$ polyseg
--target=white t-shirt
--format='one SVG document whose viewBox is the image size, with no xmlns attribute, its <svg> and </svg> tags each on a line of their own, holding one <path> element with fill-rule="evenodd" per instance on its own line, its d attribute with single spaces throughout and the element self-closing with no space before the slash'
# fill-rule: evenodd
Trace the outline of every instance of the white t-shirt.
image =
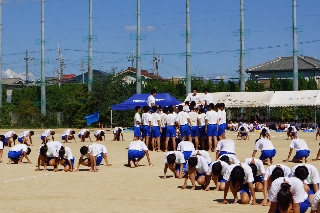
<svg viewBox="0 0 320 213">
<path fill-rule="evenodd" d="M 318 190 L 314 195 L 313 201 L 312 204 L 311 209 L 315 211 L 317 210 L 317 207 L 320 201 L 320 190 Z"/>
<path fill-rule="evenodd" d="M 266 129 L 266 133 L 270 134 L 270 131 L 268 127 L 262 127 L 261 129 L 261 133 L 263 129 Z"/>
<path fill-rule="evenodd" d="M 296 133 L 297 132 L 297 128 L 296 130 L 295 126 L 289 126 L 292 127 L 292 131 L 290 132 Z M 289 131 L 289 130 L 288 129 L 288 131 Z"/>
<path fill-rule="evenodd" d="M 217 124 L 219 119 L 219 117 L 218 112 L 211 110 L 212 111 L 207 111 L 206 114 L 206 120 L 208 120 L 208 124 Z"/>
<path fill-rule="evenodd" d="M 200 174 L 205 174 L 210 175 L 211 171 L 211 169 L 209 169 L 208 163 L 207 163 L 205 158 L 201 156 L 197 156 L 198 164 L 197 162 L 196 168 L 195 166 L 197 172 Z M 187 169 L 186 169 L 187 171 L 189 167 L 187 163 Z"/>
<path fill-rule="evenodd" d="M 222 122 L 225 123 L 226 123 L 227 120 L 226 115 L 226 111 L 224 110 L 222 110 Z"/>
<path fill-rule="evenodd" d="M 192 126 L 197 126 L 198 113 L 194 112 L 191 112 L 190 111 L 189 116 L 191 123 Z"/>
<path fill-rule="evenodd" d="M 89 130 L 87 129 L 81 129 L 79 133 L 80 135 L 84 135 L 86 131 L 87 132 L 88 131 L 89 133 Z"/>
<path fill-rule="evenodd" d="M 206 104 L 209 105 L 211 103 L 213 103 L 213 96 L 210 94 L 208 93 L 204 95 L 204 97 L 203 101 L 206 101 Z"/>
<path fill-rule="evenodd" d="M 113 134 L 116 134 L 120 128 L 121 131 L 123 131 L 123 128 L 121 127 L 115 127 L 113 131 Z M 102 131 L 104 131 L 103 129 Z"/>
<path fill-rule="evenodd" d="M 232 164 L 240 164 L 241 162 L 240 161 L 235 155 L 231 154 L 223 154 L 225 155 L 221 155 L 218 159 L 219 161 L 221 157 L 224 156 L 228 156 L 229 158 L 229 163 Z"/>
<path fill-rule="evenodd" d="M 190 118 L 188 113 L 187 113 L 183 111 L 182 111 L 178 113 L 177 117 L 178 125 L 183 125 L 188 124 L 188 118 Z"/>
<path fill-rule="evenodd" d="M 65 153 L 63 157 L 64 159 L 71 160 L 74 158 L 73 154 L 70 148 L 69 147 L 65 147 Z"/>
<path fill-rule="evenodd" d="M 53 130 L 52 129 L 48 129 L 44 131 L 41 135 L 42 136 L 48 137 L 52 134 L 49 133 Z"/>
<path fill-rule="evenodd" d="M 265 174 L 265 169 L 262 161 L 259 159 L 254 158 L 254 163 L 257 167 L 257 172 L 256 176 L 260 176 L 261 174 Z M 250 163 L 251 165 L 252 159 L 253 158 L 246 158 L 244 162 L 244 163 L 249 165 Z"/>
<path fill-rule="evenodd" d="M 223 111 L 219 110 L 218 110 L 217 114 L 218 112 L 219 121 L 219 125 L 223 124 L 222 116 L 222 112 Z"/>
<path fill-rule="evenodd" d="M 167 151 L 165 158 L 164 157 L 164 162 L 165 164 L 168 163 L 167 160 L 167 156 L 171 154 L 175 154 L 176 158 L 175 163 L 178 164 L 182 164 L 186 162 L 184 158 L 184 156 L 182 152 L 178 151 L 169 151 L 168 153 Z"/>
<path fill-rule="evenodd" d="M 88 154 L 93 153 L 91 154 L 95 157 L 100 155 L 100 153 L 97 147 L 97 145 L 96 147 L 93 143 L 92 145 L 87 145 L 88 149 L 88 153 L 84 155 L 81 154 L 80 157 L 83 158 L 85 156 L 88 158 L 91 156 Z"/>
<path fill-rule="evenodd" d="M 153 116 L 149 113 L 143 113 L 142 116 L 142 124 L 144 125 L 148 125 L 149 127 L 149 120 L 151 122 L 152 121 L 152 117 L 150 116 Z"/>
<path fill-rule="evenodd" d="M 140 127 L 140 124 L 137 124 L 137 122 L 141 123 L 141 117 L 139 113 L 136 113 L 134 117 L 134 126 L 139 127 Z"/>
<path fill-rule="evenodd" d="M 272 165 L 267 168 L 265 173 L 264 180 L 268 180 L 268 177 L 272 175 L 272 173 L 275 168 L 280 166 L 284 173 L 284 177 L 290 177 L 292 176 L 292 172 L 290 168 L 288 166 L 281 164 L 275 164 L 277 165 Z"/>
<path fill-rule="evenodd" d="M 161 127 L 165 127 L 166 126 L 165 123 L 166 118 L 167 114 L 163 113 L 161 113 L 160 116 Z"/>
<path fill-rule="evenodd" d="M 212 162 L 212 160 L 208 152 L 204 150 L 196 150 L 192 152 L 191 156 L 194 156 L 199 155 L 205 158 L 207 163 L 208 163 L 208 164 Z"/>
<path fill-rule="evenodd" d="M 303 182 L 299 179 L 295 177 L 287 178 L 289 177 L 280 177 L 275 180 L 272 183 L 269 191 L 268 198 L 271 202 L 277 202 L 277 195 L 281 188 L 281 184 L 285 181 L 288 182 L 291 187 L 290 186 L 290 191 L 293 196 L 293 202 L 295 203 L 299 203 L 304 202 L 307 198 L 308 196 L 304 189 Z"/>
<path fill-rule="evenodd" d="M 178 145 L 177 147 L 177 151 L 182 151 L 180 152 L 189 151 L 195 151 L 195 149 L 193 143 L 189 141 L 181 141 Z"/>
<path fill-rule="evenodd" d="M 263 138 L 262 138 L 258 140 L 255 145 L 254 150 L 259 150 L 257 149 L 266 150 L 271 150 L 275 149 L 271 141 L 267 139 Z"/>
<path fill-rule="evenodd" d="M 216 149 L 220 151 L 223 151 L 231 153 L 235 153 L 235 142 L 231 139 L 223 139 L 218 142 L 217 147 Z"/>
<path fill-rule="evenodd" d="M 165 122 L 167 126 L 174 126 L 175 124 L 176 121 L 177 123 L 177 118 L 176 114 L 168 114 L 165 119 Z"/>
<path fill-rule="evenodd" d="M 26 144 L 18 144 L 14 146 L 10 149 L 10 151 L 14 151 L 17 152 L 21 150 L 24 150 L 22 151 L 26 152 L 28 147 Z"/>
<path fill-rule="evenodd" d="M 228 170 L 230 165 L 223 161 L 217 160 L 219 161 L 212 162 L 212 165 L 216 163 L 220 163 L 222 167 L 221 174 L 222 175 L 224 175 Z"/>
<path fill-rule="evenodd" d="M 11 138 L 14 133 L 15 135 L 15 132 L 13 131 L 9 131 L 4 134 L 5 138 Z"/>
<path fill-rule="evenodd" d="M 200 101 L 201 103 L 201 99 L 199 95 L 197 93 L 196 95 L 192 94 L 190 98 L 190 104 L 192 101 L 196 101 L 195 102 L 197 105 Z"/>
<path fill-rule="evenodd" d="M 144 142 L 139 140 L 137 141 L 132 141 L 130 142 L 128 150 L 137 150 L 141 151 L 144 150 L 148 150 L 148 149 Z"/>
<path fill-rule="evenodd" d="M 47 153 L 47 157 L 59 157 L 59 151 L 62 145 L 59 141 L 51 141 L 46 144 L 48 148 Z"/>
<path fill-rule="evenodd" d="M 22 132 L 19 136 L 19 138 L 28 137 L 29 137 L 29 135 L 30 131 L 26 131 Z"/>
<path fill-rule="evenodd" d="M 154 113 L 150 116 L 152 117 L 151 125 L 154 126 L 159 126 L 158 121 L 162 120 L 161 119 L 160 114 L 156 113 Z"/>
<path fill-rule="evenodd" d="M 151 103 L 152 105 L 152 102 L 155 106 L 155 101 L 156 101 L 154 96 L 152 95 L 151 94 L 148 98 L 147 103 L 149 107 L 152 107 Z"/>
<path fill-rule="evenodd" d="M 200 120 L 200 126 L 205 126 L 206 114 L 204 113 L 202 113 L 198 115 L 198 119 Z"/>
<path fill-rule="evenodd" d="M 238 130 L 239 133 L 247 133 L 248 131 L 248 130 L 247 126 L 243 125 L 239 127 Z M 241 129 L 243 126 L 244 130 L 242 131 Z"/>
<path fill-rule="evenodd" d="M 4 146 L 3 147 L 3 143 L 4 142 L 0 141 L 0 150 L 3 150 Z"/>
<path fill-rule="evenodd" d="M 245 175 L 244 179 L 244 183 L 253 182 L 254 180 L 254 179 L 251 167 L 249 165 L 245 164 L 234 164 L 229 166 L 227 171 L 226 172 L 225 174 L 224 172 L 223 179 L 224 179 L 228 181 L 230 181 L 230 178 L 232 170 L 237 166 L 242 166 L 242 167 L 244 170 Z"/>
<path fill-rule="evenodd" d="M 307 179 L 304 180 L 304 183 L 309 184 L 316 184 L 320 182 L 320 179 L 318 169 L 314 166 L 310 164 L 299 164 L 295 166 L 292 169 L 292 177 L 295 177 L 295 171 L 298 166 L 305 166 L 308 170 L 309 174 L 307 178 Z"/>
<path fill-rule="evenodd" d="M 306 140 L 300 139 L 293 139 L 291 142 L 289 147 L 291 148 L 295 148 L 297 151 L 302 150 L 309 150 L 309 149 L 305 141 Z"/>
<path fill-rule="evenodd" d="M 62 136 L 67 136 L 71 135 L 71 129 L 69 129 L 65 130 L 62 134 Z"/>
<path fill-rule="evenodd" d="M 105 154 L 107 154 L 107 149 L 104 145 L 96 143 L 93 143 L 92 146 L 94 146 L 100 154 L 101 152 Z"/>
<path fill-rule="evenodd" d="M 94 136 L 98 136 L 100 134 L 102 134 L 100 133 L 105 131 L 103 130 L 97 130 L 94 134 Z M 116 129 L 116 131 L 117 131 L 117 130 Z"/>
<path fill-rule="evenodd" d="M 47 144 L 48 148 L 50 146 L 56 149 L 56 150 L 60 150 L 61 146 L 62 146 L 61 142 L 57 141 L 51 141 L 47 142 Z"/>
</svg>

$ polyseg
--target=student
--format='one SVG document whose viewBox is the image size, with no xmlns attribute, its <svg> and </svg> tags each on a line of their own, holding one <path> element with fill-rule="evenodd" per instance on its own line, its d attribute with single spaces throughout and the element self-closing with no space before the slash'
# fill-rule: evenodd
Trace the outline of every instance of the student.
<svg viewBox="0 0 320 213">
<path fill-rule="evenodd" d="M 228 204 L 227 200 L 226 200 L 229 189 L 229 187 L 234 197 L 234 202 L 232 203 L 237 203 L 238 201 L 238 197 L 237 192 L 240 191 L 240 199 L 242 204 L 248 204 L 250 203 L 250 199 L 252 196 L 252 202 L 251 204 L 255 205 L 256 201 L 255 192 L 253 187 L 254 177 L 252 170 L 250 166 L 246 164 L 237 164 L 239 165 L 235 165 L 229 166 L 229 167 L 228 171 L 223 175 L 223 179 L 227 180 L 224 191 L 224 198 L 222 202 L 220 203 L 224 204 Z"/>
<path fill-rule="evenodd" d="M 90 142 L 92 142 L 90 135 L 90 131 L 87 129 L 81 129 L 78 135 L 79 139 L 80 137 L 80 142 L 85 142 L 85 139 L 88 138 L 89 138 Z"/>
<path fill-rule="evenodd" d="M 208 146 L 208 152 L 212 152 L 211 151 L 215 152 L 217 143 L 218 129 L 219 116 L 217 112 L 215 111 L 214 110 L 214 104 L 210 103 L 212 104 L 209 104 L 209 111 L 206 112 L 206 124 L 205 131 L 207 132 Z M 212 147 L 212 138 L 214 142 L 213 145 Z"/>
<path fill-rule="evenodd" d="M 231 154 L 222 154 L 224 155 L 219 155 L 221 156 L 217 159 L 219 160 L 223 159 L 224 156 L 227 156 L 229 158 L 229 162 L 230 166 L 232 164 L 238 164 L 242 163 L 240 161 L 236 156 L 237 155 Z"/>
<path fill-rule="evenodd" d="M 155 104 L 156 99 L 155 101 L 155 96 L 157 92 L 157 90 L 153 89 L 151 91 L 151 95 L 148 97 L 147 102 L 148 106 L 151 108 L 156 105 Z"/>
<path fill-rule="evenodd" d="M 290 126 L 287 131 L 287 139 L 288 141 L 290 137 L 292 139 L 290 140 L 297 139 L 297 128 L 296 130 L 295 126 Z"/>
<path fill-rule="evenodd" d="M 261 160 L 269 166 L 273 163 L 273 158 L 276 154 L 276 151 L 271 141 L 267 139 L 263 138 L 256 140 L 254 150 L 252 155 L 253 159 L 256 155 L 258 149 L 261 149 L 261 155 L 259 159 Z"/>
<path fill-rule="evenodd" d="M 149 106 L 145 106 L 143 107 L 144 113 L 142 115 L 142 125 L 143 123 L 142 132 L 142 139 L 145 143 L 147 147 L 149 147 L 149 143 L 151 132 L 152 126 L 151 121 L 152 123 L 152 117 L 150 113 L 150 108 Z"/>
<path fill-rule="evenodd" d="M 245 126 L 240 126 L 238 129 L 237 139 L 238 141 L 240 136 L 240 140 L 246 140 L 248 139 L 249 141 L 249 136 L 248 132 L 249 132 L 248 128 Z"/>
<path fill-rule="evenodd" d="M 162 179 L 166 179 L 166 175 L 168 168 L 174 173 L 174 177 L 177 178 L 182 179 L 184 176 L 186 172 L 186 161 L 185 161 L 183 153 L 179 151 L 171 151 L 167 153 L 164 159 L 165 166 L 164 169 L 164 174 L 162 178 Z"/>
<path fill-rule="evenodd" d="M 233 140 L 229 139 L 223 139 L 219 141 L 217 145 L 216 159 L 217 159 L 222 155 L 227 154 L 231 154 L 235 155 L 235 142 Z"/>
<path fill-rule="evenodd" d="M 195 88 L 194 87 L 192 93 L 193 91 L 193 93 L 190 98 L 190 104 L 193 100 L 196 104 L 196 105 L 200 105 L 201 103 L 201 99 L 199 95 L 197 93 L 197 89 Z"/>
<path fill-rule="evenodd" d="M 121 135 L 121 140 L 124 141 L 125 141 L 124 138 L 123 132 L 123 128 L 121 127 L 115 127 L 113 131 L 113 133 L 114 137 L 112 141 L 120 141 L 120 137 Z M 105 140 L 105 134 L 103 136 L 104 138 L 104 142 Z M 96 130 L 99 131 L 101 130 Z M 102 131 L 104 131 L 103 129 Z"/>
<path fill-rule="evenodd" d="M 96 139 L 96 143 L 98 141 L 103 141 L 101 140 L 105 141 L 105 131 L 103 130 L 97 130 L 94 134 L 94 135 Z"/>
<path fill-rule="evenodd" d="M 160 145 L 160 137 L 162 129 L 161 127 L 160 129 L 161 123 L 161 118 L 159 113 L 158 112 L 158 108 L 157 106 L 153 106 L 152 109 L 153 109 L 153 113 L 151 115 L 151 120 L 152 130 L 151 128 L 152 151 L 161 150 Z"/>
<path fill-rule="evenodd" d="M 79 170 L 80 165 L 82 165 L 90 167 L 89 172 L 98 172 L 97 167 L 101 163 L 102 159 L 102 156 L 97 147 L 93 143 L 92 145 L 82 146 L 80 149 L 80 151 L 81 155 L 79 159 L 78 164 L 76 171 L 80 171 Z"/>
<path fill-rule="evenodd" d="M 141 111 L 141 107 L 140 106 L 136 106 L 135 109 L 135 113 L 136 111 L 134 118 L 134 139 L 137 140 L 141 139 L 141 131 L 140 127 L 141 123 L 141 117 L 140 115 Z"/>
<path fill-rule="evenodd" d="M 207 189 L 209 186 L 210 181 L 211 169 L 206 161 L 204 157 L 200 156 L 196 155 L 198 156 L 193 156 L 188 159 L 187 164 L 187 169 L 186 167 L 187 172 L 185 176 L 184 184 L 183 185 L 181 189 L 185 189 L 187 186 L 188 178 L 190 178 L 192 185 L 191 191 L 192 190 L 194 190 L 196 186 L 195 187 L 195 182 L 196 180 L 199 185 L 201 185 L 203 189 Z"/>
<path fill-rule="evenodd" d="M 178 125 L 177 122 L 177 117 L 174 113 L 173 115 L 173 106 L 169 106 L 168 109 L 169 113 L 166 117 L 165 119 L 166 127 L 166 133 L 165 150 L 167 153 L 168 149 L 168 144 L 170 137 L 172 140 L 173 150 L 176 151 L 176 142 L 175 140 L 177 135 L 176 134 L 176 126 Z"/>
<path fill-rule="evenodd" d="M 195 148 L 198 149 L 199 147 L 199 137 L 198 139 L 199 134 L 198 119 L 198 114 L 199 113 L 195 112 L 194 106 L 190 106 L 189 108 L 190 110 L 189 114 L 191 127 L 191 137 L 195 139 L 194 140 Z"/>
<path fill-rule="evenodd" d="M 320 213 L 320 204 L 319 206 L 320 200 L 320 190 L 319 190 L 315 193 L 314 197 L 311 207 L 311 213 Z"/>
<path fill-rule="evenodd" d="M 218 139 L 221 140 L 222 140 L 222 136 L 224 127 L 222 116 L 221 103 L 217 103 L 216 106 L 219 118 L 218 127 Z"/>
<path fill-rule="evenodd" d="M 263 185 L 265 173 L 265 169 L 263 163 L 260 159 L 252 158 L 246 158 L 244 162 L 244 163 L 249 165 L 254 164 L 257 166 L 255 168 L 251 166 L 253 173 L 257 173 L 256 174 L 254 177 L 255 191 L 258 192 L 262 192 L 263 190 Z M 254 169 L 257 169 L 257 171 L 254 171 Z"/>
<path fill-rule="evenodd" d="M 205 108 L 201 108 L 200 107 L 198 116 L 197 121 L 199 132 L 200 139 L 201 145 L 201 149 L 204 150 L 205 148 L 206 131 L 205 129 L 206 125 L 206 115 L 204 109 Z"/>
<path fill-rule="evenodd" d="M 306 212 L 310 204 L 303 186 L 303 182 L 299 179 L 295 177 L 288 178 L 286 177 L 280 177 L 273 181 L 270 188 L 268 198 L 272 202 L 269 209 L 269 213 L 293 211 L 293 213 L 302 213 Z"/>
<path fill-rule="evenodd" d="M 56 172 L 58 171 L 59 159 L 59 150 L 60 150 L 62 145 L 60 142 L 56 141 L 52 141 L 43 145 L 39 148 L 38 155 L 39 153 L 36 169 L 35 171 L 40 171 L 40 165 L 42 164 L 44 167 L 43 171 L 46 171 L 47 167 L 47 165 L 55 167 L 54 168 L 54 172 Z"/>
<path fill-rule="evenodd" d="M 53 129 L 48 129 L 46 130 L 42 133 L 40 139 L 41 137 L 42 143 L 43 144 L 44 144 L 48 142 L 49 141 L 49 137 L 51 134 L 52 140 L 53 142 L 54 140 L 55 131 L 51 130 Z"/>
<path fill-rule="evenodd" d="M 74 163 L 75 159 L 70 148 L 69 147 L 61 146 L 60 151 L 59 149 L 60 165 L 64 166 L 64 171 L 67 172 L 69 171 L 72 172 L 74 171 Z"/>
<path fill-rule="evenodd" d="M 310 151 L 305 141 L 306 140 L 300 139 L 293 139 L 290 144 L 290 148 L 288 156 L 286 160 L 282 160 L 285 162 L 288 162 L 292 153 L 292 152 L 295 147 L 296 151 L 296 155 L 293 157 L 292 162 L 297 163 L 301 162 L 306 164 L 307 160 L 308 155 L 309 157 Z"/>
<path fill-rule="evenodd" d="M 178 144 L 177 151 L 181 151 L 183 153 L 185 161 L 186 159 L 187 161 L 195 150 L 193 143 L 189 141 L 182 141 Z"/>
<path fill-rule="evenodd" d="M 11 147 L 12 142 L 13 142 L 15 146 L 15 142 L 17 138 L 17 137 L 16 133 L 13 131 L 9 131 L 5 133 L 4 136 L 5 137 L 3 141 L 3 144 L 6 146 Z"/>
<path fill-rule="evenodd" d="M 74 136 L 75 132 L 75 131 L 71 129 L 69 129 L 65 130 L 62 134 L 62 141 L 63 139 L 64 143 L 68 143 L 68 141 L 73 139 L 75 142 L 76 144 L 76 140 Z"/>
<path fill-rule="evenodd" d="M 190 131 L 191 125 L 191 121 L 188 113 L 187 113 L 183 111 L 183 107 L 184 106 L 180 105 L 178 107 L 179 114 L 178 112 L 177 118 L 177 122 L 180 127 L 180 133 L 182 142 L 183 141 L 186 139 L 190 141 L 192 141 L 191 134 L 191 129 Z"/>
<path fill-rule="evenodd" d="M 146 144 L 139 140 L 135 141 L 131 141 L 128 148 L 128 165 L 132 168 L 138 167 L 140 162 L 144 156 L 146 156 L 148 161 L 149 166 L 153 166 L 153 164 L 151 162 L 147 146 L 146 145 Z"/>
<path fill-rule="evenodd" d="M 0 135 L 0 163 L 2 163 L 2 158 L 4 146 L 3 142 L 4 138 L 4 135 Z"/>
<path fill-rule="evenodd" d="M 31 149 L 25 144 L 18 144 L 14 146 L 9 150 L 8 155 L 9 160 L 8 164 L 11 164 L 12 162 L 16 164 L 22 164 L 22 159 L 25 157 L 29 164 L 33 164 L 32 163 L 29 159 L 28 156 L 31 152 Z"/>
<path fill-rule="evenodd" d="M 195 156 L 198 155 L 204 157 L 206 161 L 208 164 L 208 165 L 212 163 L 212 160 L 209 153 L 207 151 L 203 150 L 194 150 L 193 152 L 192 150 L 191 156 Z"/>
<path fill-rule="evenodd" d="M 314 194 L 319 190 L 319 186 L 320 180 L 318 169 L 314 166 L 310 164 L 299 164 L 292 168 L 292 176 L 295 177 L 296 177 L 303 181 L 305 185 L 304 186 L 305 189 L 308 194 L 308 197 L 311 205 L 314 197 Z"/>
<path fill-rule="evenodd" d="M 316 141 L 319 135 L 320 137 L 320 128 L 318 127 L 317 126 L 316 133 Z"/>
<path fill-rule="evenodd" d="M 101 155 L 102 157 L 105 161 L 105 166 L 112 166 L 112 164 L 109 164 L 108 161 L 107 154 L 107 150 L 106 146 L 103 145 L 98 143 L 94 143 L 91 145 L 95 146 L 98 151 Z"/>
<path fill-rule="evenodd" d="M 226 180 L 223 179 L 223 174 L 226 173 L 229 167 L 229 158 L 228 156 L 224 156 L 221 158 L 222 159 L 212 163 L 212 179 L 214 182 L 216 187 L 214 191 L 224 191 Z"/>
<path fill-rule="evenodd" d="M 210 103 L 214 103 L 213 98 L 213 96 L 209 93 L 209 89 L 207 88 L 206 87 L 203 91 L 205 95 L 204 96 L 204 100 L 203 98 L 204 103 L 204 107 L 207 111 L 208 109 L 208 107 Z"/>
<path fill-rule="evenodd" d="M 24 132 L 20 134 L 18 138 L 18 142 L 20 142 L 22 144 L 26 144 L 28 146 L 33 146 L 32 141 L 32 136 L 34 135 L 34 131 L 24 131 Z M 29 143 L 28 141 L 29 138 Z"/>
<path fill-rule="evenodd" d="M 224 103 L 220 103 L 220 105 L 222 113 L 222 117 L 223 129 L 221 130 L 222 132 L 222 139 L 226 139 L 225 131 L 227 127 L 227 120 L 225 108 L 225 104 Z"/>
<path fill-rule="evenodd" d="M 164 107 L 162 111 L 161 112 L 161 108 L 160 108 L 161 128 L 162 129 L 160 138 L 161 142 L 162 146 L 163 144 L 162 150 L 163 148 L 164 150 L 164 146 L 166 139 L 166 124 L 165 122 L 168 111 L 168 107 Z M 161 151 L 161 149 L 159 150 L 156 151 Z"/>
<path fill-rule="evenodd" d="M 262 127 L 261 130 L 259 138 L 265 138 L 270 140 L 270 132 L 269 128 L 265 127 Z"/>
</svg>

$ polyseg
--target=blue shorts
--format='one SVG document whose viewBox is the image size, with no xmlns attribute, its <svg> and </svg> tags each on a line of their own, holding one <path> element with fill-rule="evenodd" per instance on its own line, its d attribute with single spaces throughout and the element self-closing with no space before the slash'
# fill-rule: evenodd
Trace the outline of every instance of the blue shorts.
<svg viewBox="0 0 320 213">
<path fill-rule="evenodd" d="M 141 126 L 134 126 L 134 137 L 141 138 L 140 127 Z"/>
<path fill-rule="evenodd" d="M 218 136 L 218 133 L 216 124 L 209 124 L 207 128 L 207 136 L 209 137 Z"/>
<path fill-rule="evenodd" d="M 293 159 L 300 159 L 304 157 L 307 158 L 309 156 L 310 152 L 310 150 L 299 150 L 298 152 L 297 150 L 295 157 L 294 155 Z"/>
<path fill-rule="evenodd" d="M 240 133 L 242 137 L 248 136 L 248 133 Z"/>
<path fill-rule="evenodd" d="M 21 137 L 21 139 L 19 136 L 18 141 L 18 142 L 22 143 L 24 138 L 25 137 Z"/>
<path fill-rule="evenodd" d="M 133 161 L 134 163 L 136 160 L 136 158 L 143 158 L 145 155 L 145 151 L 143 150 L 128 150 L 128 156 L 129 160 Z"/>
<path fill-rule="evenodd" d="M 3 144 L 6 145 L 7 144 L 9 139 L 7 138 L 6 137 L 3 141 Z"/>
<path fill-rule="evenodd" d="M 168 128 L 164 127 L 160 127 L 162 128 L 161 137 L 162 138 L 166 138 L 166 129 Z"/>
<path fill-rule="evenodd" d="M 81 138 L 82 135 L 80 134 L 78 134 L 78 138 Z"/>
<path fill-rule="evenodd" d="M 304 213 L 308 210 L 310 203 L 308 199 L 308 197 L 304 202 L 300 203 L 300 213 Z M 276 213 L 280 213 L 279 206 L 278 204 L 277 206 Z"/>
<path fill-rule="evenodd" d="M 68 166 L 66 165 L 71 166 L 69 163 L 69 160 L 68 159 L 64 159 L 64 166 Z M 72 159 L 71 160 L 72 165 L 74 165 L 75 158 L 74 160 L 74 158 Z"/>
<path fill-rule="evenodd" d="M 198 126 L 192 126 L 191 132 L 191 136 L 194 137 L 198 137 L 199 135 L 199 130 Z"/>
<path fill-rule="evenodd" d="M 247 193 L 250 197 L 251 195 L 251 191 L 249 187 L 248 183 L 245 183 L 245 185 L 244 183 L 240 189 L 240 194 Z"/>
<path fill-rule="evenodd" d="M 205 176 L 206 174 L 205 173 L 201 174 L 197 172 L 199 171 L 196 171 L 196 175 L 195 180 L 196 180 L 201 176 Z"/>
<path fill-rule="evenodd" d="M 151 134 L 152 138 L 156 138 L 160 137 L 160 127 L 158 126 L 153 126 L 152 129 Z"/>
<path fill-rule="evenodd" d="M 190 157 L 192 153 L 192 151 L 184 151 L 182 152 L 184 156 L 184 159 L 187 161 Z"/>
<path fill-rule="evenodd" d="M 222 136 L 222 135 L 225 131 L 225 129 L 224 124 L 220 124 L 219 126 L 218 124 L 218 136 Z"/>
<path fill-rule="evenodd" d="M 186 161 L 184 164 L 183 162 L 183 168 L 182 170 L 185 174 L 187 172 L 186 168 L 187 164 Z M 176 164 L 175 166 L 175 170 L 176 172 L 180 172 L 180 164 Z"/>
<path fill-rule="evenodd" d="M 261 160 L 265 160 L 269 158 L 270 158 L 271 161 L 272 159 L 276 154 L 276 150 L 274 149 L 272 150 L 262 150 L 261 155 L 259 159 Z"/>
<path fill-rule="evenodd" d="M 181 137 L 185 137 L 190 135 L 191 134 L 190 127 L 188 124 L 184 124 L 186 125 L 181 125 L 180 128 L 180 133 Z"/>
<path fill-rule="evenodd" d="M 150 127 L 147 125 L 143 125 L 142 130 L 142 136 L 150 136 L 151 134 Z"/>
<path fill-rule="evenodd" d="M 174 126 L 167 126 L 166 135 L 166 137 L 176 137 L 176 130 Z"/>
<path fill-rule="evenodd" d="M 224 151 L 220 151 L 218 157 L 219 157 L 226 154 L 231 154 L 235 155 L 235 153 L 228 152 Z"/>
<path fill-rule="evenodd" d="M 42 136 L 40 137 L 42 141 L 43 140 L 47 137 L 45 136 Z"/>
<path fill-rule="evenodd" d="M 8 154 L 8 158 L 10 158 L 12 160 L 19 160 L 21 156 L 23 151 L 21 150 L 19 151 L 9 151 Z"/>
<path fill-rule="evenodd" d="M 264 181 L 264 179 L 261 173 L 259 176 L 255 176 L 254 178 L 254 182 L 252 183 L 257 183 L 258 182 L 263 183 Z"/>
<path fill-rule="evenodd" d="M 206 137 L 207 133 L 206 135 L 205 128 L 205 126 L 201 126 L 199 130 L 200 134 L 200 137 Z"/>
<path fill-rule="evenodd" d="M 96 162 L 96 166 L 100 165 L 102 161 L 104 153 L 102 151 L 99 156 L 97 156 Z"/>
<path fill-rule="evenodd" d="M 223 175 L 219 175 L 218 180 L 218 182 L 223 183 L 227 182 L 224 178 L 223 180 Z"/>
<path fill-rule="evenodd" d="M 61 137 L 63 141 L 64 140 L 66 139 L 66 136 L 63 136 Z"/>
</svg>

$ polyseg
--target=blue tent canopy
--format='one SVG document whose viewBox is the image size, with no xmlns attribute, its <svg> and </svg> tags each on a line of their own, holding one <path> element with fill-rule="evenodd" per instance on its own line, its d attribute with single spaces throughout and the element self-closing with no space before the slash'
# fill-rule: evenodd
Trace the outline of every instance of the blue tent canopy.
<svg viewBox="0 0 320 213">
<path fill-rule="evenodd" d="M 122 103 L 114 105 L 111 108 L 111 110 L 133 110 L 136 106 L 140 106 L 142 107 L 147 105 L 147 100 L 150 95 L 151 94 L 135 94 Z M 181 103 L 182 102 L 178 100 L 174 97 L 168 93 L 157 93 L 155 97 L 156 101 L 156 103 L 155 104 L 163 107 L 171 105 L 177 105 Z"/>
</svg>

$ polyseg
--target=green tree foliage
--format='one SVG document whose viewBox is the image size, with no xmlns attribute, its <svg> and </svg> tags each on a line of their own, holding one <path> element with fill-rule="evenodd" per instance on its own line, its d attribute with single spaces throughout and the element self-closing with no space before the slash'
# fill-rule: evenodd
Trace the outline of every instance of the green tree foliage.
<svg viewBox="0 0 320 213">
<path fill-rule="evenodd" d="M 251 79 L 247 81 L 247 91 L 250 92 L 258 92 L 265 91 L 264 85 L 255 80 Z"/>
<path fill-rule="evenodd" d="M 11 104 L 3 103 L 2 108 L 0 110 L 0 128 L 7 128 L 12 124 L 11 115 L 11 114 L 13 110 L 13 106 Z"/>
<path fill-rule="evenodd" d="M 308 80 L 306 78 L 302 77 L 298 79 L 298 86 L 299 90 L 308 90 Z"/>
<path fill-rule="evenodd" d="M 308 81 L 308 90 L 318 90 L 318 86 L 315 78 L 314 77 L 310 77 Z"/>
</svg>

